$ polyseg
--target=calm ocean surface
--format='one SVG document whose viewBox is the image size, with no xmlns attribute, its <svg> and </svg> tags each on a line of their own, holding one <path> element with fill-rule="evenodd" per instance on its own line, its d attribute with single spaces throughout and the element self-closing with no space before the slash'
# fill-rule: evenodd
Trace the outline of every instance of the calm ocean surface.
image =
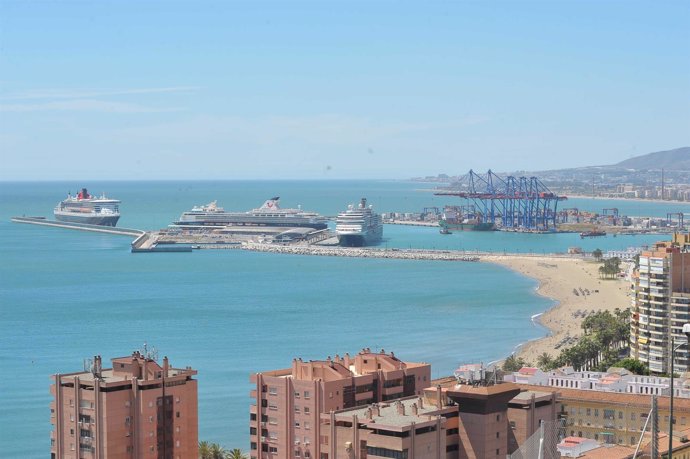
<svg viewBox="0 0 690 459">
<path fill-rule="evenodd" d="M 330 355 L 356 352 L 363 347 L 391 349 L 404 360 L 431 362 L 434 376 L 449 375 L 459 363 L 496 360 L 509 354 L 517 344 L 544 335 L 544 330 L 532 325 L 529 317 L 548 308 L 552 302 L 534 295 L 536 282 L 497 266 L 481 264 L 291 256 L 230 251 L 201 251 L 166 254 L 130 254 L 130 238 L 10 223 L 12 215 L 52 215 L 53 206 L 80 183 L 0 183 L 0 370 L 0 444 L 7 457 L 44 458 L 49 452 L 49 378 L 52 373 L 81 371 L 83 359 L 99 353 L 105 360 L 130 353 L 147 341 L 176 366 L 190 365 L 199 371 L 200 439 L 218 442 L 229 448 L 248 449 L 249 373 L 289 366 L 293 357 L 320 359 Z M 215 200 L 227 209 L 247 210 L 278 194 L 284 207 L 301 206 L 330 216 L 365 195 L 378 211 L 419 211 L 426 206 L 442 206 L 453 199 L 417 190 L 432 187 L 425 184 L 381 181 L 177 182 L 86 182 L 90 191 L 122 199 L 120 226 L 145 229 L 163 228 L 186 209 Z M 606 250 L 648 244 L 659 236 L 623 236 L 584 240 L 573 234 L 536 235 L 500 233 L 458 233 L 444 236 L 429 228 L 386 226 L 383 232 L 389 247 L 427 247 L 536 253 L 562 251 L 573 245 Z M 690 212 L 690 206 L 579 199 L 562 206 L 599 211 L 604 207 L 618 207 L 623 214 L 665 216 L 666 212 Z"/>
</svg>

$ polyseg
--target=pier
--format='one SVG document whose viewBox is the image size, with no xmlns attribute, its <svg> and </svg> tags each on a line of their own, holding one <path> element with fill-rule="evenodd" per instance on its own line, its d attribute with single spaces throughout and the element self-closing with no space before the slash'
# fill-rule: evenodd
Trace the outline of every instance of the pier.
<svg viewBox="0 0 690 459">
<path fill-rule="evenodd" d="M 43 217 L 12 217 L 10 221 L 18 223 L 54 227 L 76 230 L 103 233 L 134 237 L 138 237 L 144 234 L 145 231 L 136 229 L 112 227 L 108 226 L 86 224 L 48 220 Z"/>
</svg>

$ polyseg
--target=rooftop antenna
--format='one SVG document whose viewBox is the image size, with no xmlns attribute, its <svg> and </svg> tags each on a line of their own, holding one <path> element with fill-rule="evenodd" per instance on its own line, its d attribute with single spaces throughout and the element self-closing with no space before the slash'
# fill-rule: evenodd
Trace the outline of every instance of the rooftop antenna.
<svg viewBox="0 0 690 459">
<path fill-rule="evenodd" d="M 158 352 L 156 348 L 157 347 L 151 346 L 150 349 L 146 341 L 143 345 L 143 350 L 142 354 L 144 358 L 155 361 L 159 360 L 158 359 Z"/>
<path fill-rule="evenodd" d="M 94 362 L 92 358 L 87 358 L 83 359 L 83 366 L 84 372 L 93 373 L 94 371 Z"/>
</svg>

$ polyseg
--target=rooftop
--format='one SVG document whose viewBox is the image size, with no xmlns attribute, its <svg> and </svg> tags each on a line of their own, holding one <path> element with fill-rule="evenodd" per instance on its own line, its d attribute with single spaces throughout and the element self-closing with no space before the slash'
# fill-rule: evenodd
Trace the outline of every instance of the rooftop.
<svg viewBox="0 0 690 459">
<path fill-rule="evenodd" d="M 368 426 L 376 426 L 377 428 L 390 427 L 400 431 L 409 426 L 413 423 L 417 426 L 422 423 L 436 421 L 436 414 L 444 410 L 452 410 L 452 407 L 447 407 L 440 409 L 433 405 L 424 402 L 421 397 L 412 397 L 405 399 L 400 399 L 389 403 L 385 402 L 362 407 L 351 408 L 335 412 L 336 418 L 344 418 L 349 420 L 356 415 L 360 424 L 365 424 Z"/>
</svg>

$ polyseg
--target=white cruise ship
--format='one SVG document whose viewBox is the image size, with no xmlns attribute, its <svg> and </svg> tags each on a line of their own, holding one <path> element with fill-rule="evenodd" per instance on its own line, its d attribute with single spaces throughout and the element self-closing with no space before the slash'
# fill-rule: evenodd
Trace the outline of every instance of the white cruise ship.
<svg viewBox="0 0 690 459">
<path fill-rule="evenodd" d="M 371 205 L 367 207 L 366 198 L 362 198 L 358 206 L 349 205 L 347 210 L 338 214 L 336 221 L 336 235 L 341 246 L 354 247 L 373 245 L 377 243 L 382 239 L 383 227 L 381 216 L 373 211 Z"/>
<path fill-rule="evenodd" d="M 227 212 L 214 201 L 207 205 L 195 206 L 189 211 L 184 212 L 172 226 L 176 227 L 194 229 L 213 227 L 238 226 L 296 227 L 302 227 L 318 229 L 327 229 L 327 219 L 315 212 L 304 211 L 300 208 L 296 209 L 280 209 L 279 204 L 279 197 L 274 197 L 264 202 L 260 208 L 245 212 Z"/>
<path fill-rule="evenodd" d="M 89 194 L 86 188 L 83 188 L 75 197 L 68 193 L 68 197 L 57 205 L 54 210 L 54 216 L 58 221 L 115 227 L 120 217 L 119 208 L 120 200 L 106 198 L 105 195 L 99 197 L 95 197 Z"/>
</svg>

